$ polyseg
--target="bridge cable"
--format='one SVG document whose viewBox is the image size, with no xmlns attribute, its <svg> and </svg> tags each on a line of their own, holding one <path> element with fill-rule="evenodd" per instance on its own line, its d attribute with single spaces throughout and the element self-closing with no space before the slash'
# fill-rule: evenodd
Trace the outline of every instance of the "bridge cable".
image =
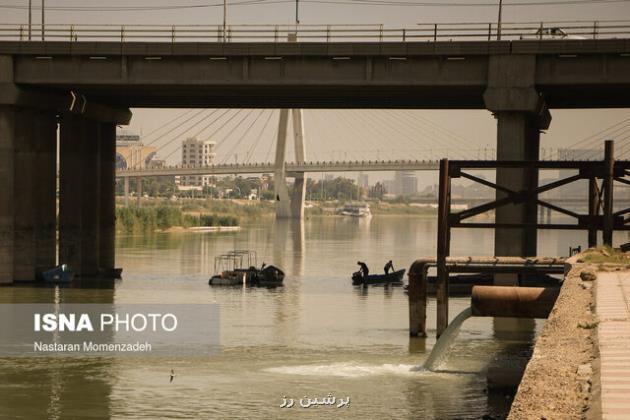
<svg viewBox="0 0 630 420">
<path fill-rule="evenodd" d="M 147 134 L 143 136 L 143 140 L 145 140 L 157 132 L 173 123 L 182 117 L 193 112 L 195 110 L 193 109 L 188 109 L 188 110 L 180 114 L 174 118 L 156 128 Z M 153 141 L 149 142 L 144 144 L 149 144 L 153 143 Z"/>
<path fill-rule="evenodd" d="M 446 142 L 445 157 L 448 157 L 448 150 L 449 150 L 464 154 L 461 156 L 468 157 L 466 152 L 472 142 L 463 138 L 457 134 L 448 130 L 436 123 L 420 115 L 415 115 L 411 116 L 406 113 L 398 113 L 392 116 L 403 124 L 407 124 L 407 126 L 415 130 L 420 130 L 426 133 L 431 139 L 436 138 L 435 142 L 437 142 L 442 147 Z M 438 150 L 443 150 L 438 147 Z"/>
<path fill-rule="evenodd" d="M 181 122 L 177 125 L 168 130 L 147 144 L 148 145 L 150 145 L 165 137 L 189 122 L 200 115 L 207 110 L 205 109 L 201 109 L 193 115 L 185 120 Z"/>
<path fill-rule="evenodd" d="M 194 123 L 185 130 L 179 133 L 178 135 L 162 145 L 157 149 L 159 151 L 164 150 L 163 149 L 177 140 L 181 140 L 184 135 L 188 133 L 196 127 L 202 123 L 206 121 L 206 119 L 214 114 L 219 111 L 219 109 L 215 109 L 212 111 L 207 115 L 198 121 Z"/>
<path fill-rule="evenodd" d="M 630 118 L 591 135 L 569 146 L 568 149 L 574 149 L 579 143 L 584 150 L 579 151 L 573 158 L 573 160 L 579 160 L 590 155 L 594 157 L 595 152 L 590 148 L 596 147 L 598 151 L 602 149 L 602 145 L 603 137 L 622 135 L 626 133 L 630 127 Z"/>
<path fill-rule="evenodd" d="M 267 118 L 260 132 L 252 144 L 252 145 L 247 151 L 245 163 L 249 163 L 256 149 L 260 143 L 260 141 L 274 114 L 274 110 L 270 110 L 269 116 Z"/>
<path fill-rule="evenodd" d="M 265 109 L 261 109 L 257 116 L 256 116 L 246 129 L 239 139 L 225 155 L 224 160 L 220 163 L 225 163 L 232 153 L 238 146 L 247 135 L 255 124 L 265 111 Z"/>
</svg>

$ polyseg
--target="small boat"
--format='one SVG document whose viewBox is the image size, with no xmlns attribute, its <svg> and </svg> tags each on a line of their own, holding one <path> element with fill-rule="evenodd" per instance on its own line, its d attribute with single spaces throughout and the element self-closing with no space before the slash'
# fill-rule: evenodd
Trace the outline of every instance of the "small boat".
<svg viewBox="0 0 630 420">
<path fill-rule="evenodd" d="M 266 266 L 264 263 L 261 269 L 257 269 L 257 255 L 255 251 L 243 250 L 236 250 L 228 253 L 215 257 L 215 270 L 216 274 L 210 278 L 208 284 L 214 286 L 218 285 L 223 286 L 232 286 L 243 285 L 252 286 L 271 287 L 282 286 L 285 275 L 284 272 L 278 267 L 271 265 Z"/>
<path fill-rule="evenodd" d="M 99 277 L 103 278 L 116 279 L 121 279 L 122 277 L 122 268 L 99 268 L 98 273 Z"/>
<path fill-rule="evenodd" d="M 222 273 L 212 276 L 207 284 L 214 286 L 218 285 L 225 286 L 231 286 L 244 285 L 246 276 L 245 272 L 227 271 L 222 272 Z"/>
<path fill-rule="evenodd" d="M 362 218 L 369 218 L 372 216 L 369 205 L 366 203 L 349 203 L 351 204 L 346 204 L 338 210 L 338 214 L 345 216 L 355 217 Z"/>
<path fill-rule="evenodd" d="M 405 269 L 401 269 L 387 274 L 377 274 L 369 275 L 365 277 L 359 272 L 353 273 L 352 278 L 352 284 L 356 285 L 389 284 L 398 285 L 403 285 L 403 277 L 405 273 Z"/>
<path fill-rule="evenodd" d="M 268 265 L 263 268 L 257 272 L 257 276 L 255 284 L 259 286 L 267 287 L 282 286 L 285 275 L 283 271 L 279 268 L 272 265 Z"/>
<path fill-rule="evenodd" d="M 40 272 L 39 275 L 42 280 L 47 283 L 70 283 L 74 277 L 74 272 L 65 264 L 60 265 L 60 266 L 47 270 Z"/>
</svg>

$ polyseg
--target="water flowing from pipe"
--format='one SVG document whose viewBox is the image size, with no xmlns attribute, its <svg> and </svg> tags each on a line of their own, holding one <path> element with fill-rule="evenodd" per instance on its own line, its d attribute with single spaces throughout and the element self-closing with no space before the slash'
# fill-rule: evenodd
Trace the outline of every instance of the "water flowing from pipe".
<svg viewBox="0 0 630 420">
<path fill-rule="evenodd" d="M 429 356 L 425 361 L 423 367 L 426 370 L 434 371 L 446 355 L 458 334 L 463 322 L 472 316 L 472 311 L 470 307 L 465 309 L 453 319 L 441 336 L 439 337 Z"/>
</svg>

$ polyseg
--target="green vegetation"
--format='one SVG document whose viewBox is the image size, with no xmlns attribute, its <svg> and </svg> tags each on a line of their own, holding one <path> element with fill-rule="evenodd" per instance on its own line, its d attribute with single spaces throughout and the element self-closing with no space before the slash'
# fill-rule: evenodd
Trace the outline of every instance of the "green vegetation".
<svg viewBox="0 0 630 420">
<path fill-rule="evenodd" d="M 146 207 L 118 207 L 116 210 L 116 230 L 128 234 L 152 232 L 160 229 L 162 230 L 177 226 L 185 227 L 214 226 L 235 226 L 239 225 L 239 221 L 238 217 L 230 215 L 202 214 L 196 215 L 186 214 L 176 206 L 150 206 Z"/>
<path fill-rule="evenodd" d="M 616 264 L 623 264 L 627 265 L 630 264 L 630 258 L 624 254 L 621 250 L 613 248 L 609 246 L 602 246 L 589 250 L 585 251 L 584 255 L 581 258 L 582 261 L 588 263 L 603 264 L 607 263 Z"/>
<path fill-rule="evenodd" d="M 412 205 L 405 204 L 375 203 L 371 208 L 372 213 L 376 215 L 412 215 L 435 216 L 437 215 L 437 208 L 433 207 Z"/>
</svg>

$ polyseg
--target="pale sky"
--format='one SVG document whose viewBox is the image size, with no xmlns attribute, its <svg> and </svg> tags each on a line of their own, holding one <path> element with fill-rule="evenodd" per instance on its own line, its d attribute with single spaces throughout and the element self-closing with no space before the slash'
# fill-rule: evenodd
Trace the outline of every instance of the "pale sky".
<svg viewBox="0 0 630 420">
<path fill-rule="evenodd" d="M 481 150 L 493 148 L 496 137 L 496 122 L 488 111 L 362 111 L 306 110 L 307 156 L 315 160 L 385 158 L 439 157 L 438 145 L 445 144 L 450 147 L 467 144 L 473 158 Z M 367 5 L 368 0 L 300 0 L 300 17 L 303 24 L 383 24 L 391 26 L 410 27 L 420 23 L 449 22 L 496 22 L 498 6 L 475 6 L 470 4 L 493 3 L 488 0 L 429 0 L 423 1 L 391 0 L 408 5 Z M 69 24 L 220 24 L 222 20 L 222 3 L 217 0 L 121 0 L 104 2 L 91 0 L 47 0 L 46 23 Z M 503 12 L 504 22 L 581 20 L 585 21 L 630 19 L 630 1 L 609 0 L 595 1 L 569 0 L 569 4 L 557 4 L 566 0 L 505 0 Z M 217 151 L 220 160 L 233 161 L 236 156 L 250 156 L 251 161 L 262 161 L 269 156 L 277 123 L 276 115 L 246 110 L 232 121 L 236 122 L 249 115 L 229 136 L 229 126 L 215 134 L 214 140 L 222 143 Z M 549 130 L 542 135 L 541 148 L 565 147 L 630 117 L 630 110 L 608 109 L 604 110 L 552 110 L 553 121 Z M 290 24 L 294 22 L 295 5 L 293 1 L 263 0 L 261 4 L 231 5 L 228 10 L 228 24 Z M 183 110 L 133 109 L 134 116 L 129 129 L 145 135 L 180 114 Z M 125 8 L 136 6 L 201 6 L 210 4 L 217 6 L 149 11 L 97 11 L 53 10 L 62 7 L 90 7 Z M 170 154 L 169 163 L 177 163 L 180 155 L 175 151 L 179 130 L 156 141 L 162 158 Z M 0 23 L 27 23 L 27 11 L 2 8 Z M 0 0 L 0 6 L 28 6 L 28 0 Z M 33 0 L 33 22 L 39 23 L 41 2 Z M 630 143 L 629 133 L 621 132 L 617 141 Z M 536 5 L 513 5 L 509 3 L 540 3 Z M 442 6 L 419 6 L 420 3 L 438 4 Z M 212 126 L 200 136 L 213 132 Z M 182 136 L 198 131 L 193 128 Z M 160 136 L 158 131 L 148 142 Z M 262 129 L 267 117 L 271 121 Z"/>
</svg>

